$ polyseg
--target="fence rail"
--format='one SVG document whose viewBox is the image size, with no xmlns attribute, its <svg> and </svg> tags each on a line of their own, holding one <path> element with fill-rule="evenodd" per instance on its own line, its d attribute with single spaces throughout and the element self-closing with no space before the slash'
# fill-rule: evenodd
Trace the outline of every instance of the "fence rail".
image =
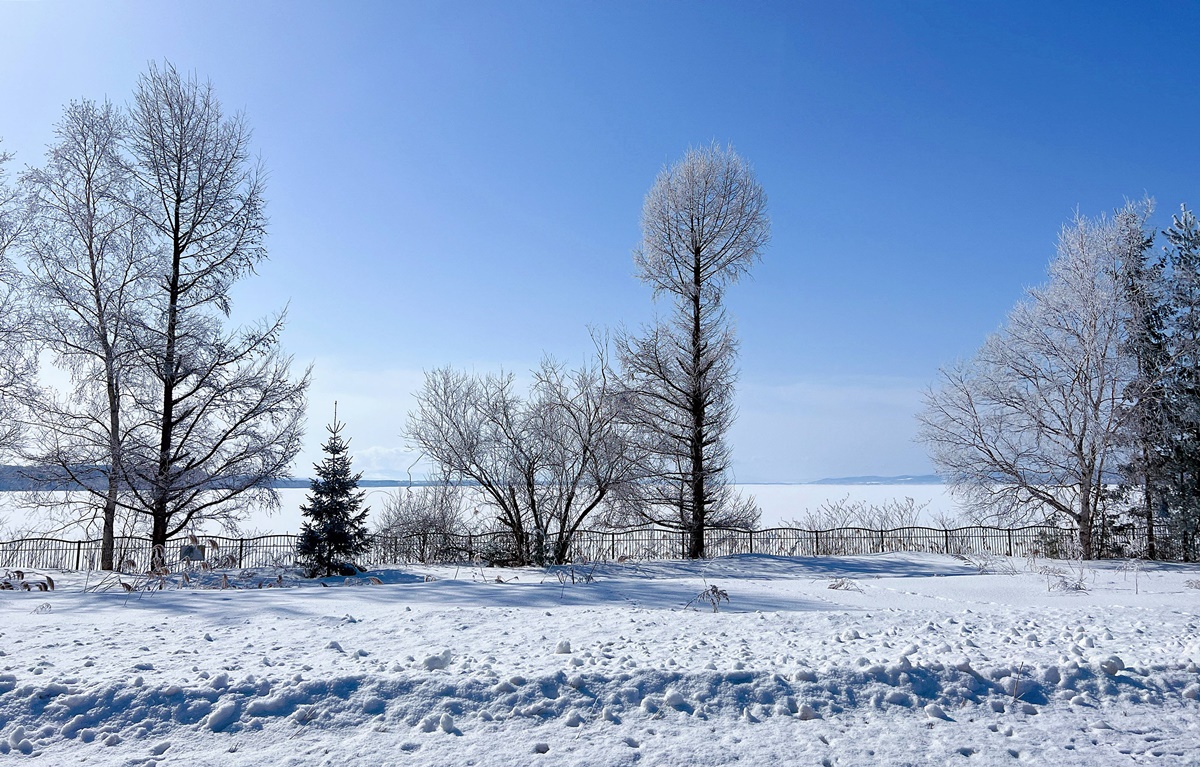
<svg viewBox="0 0 1200 767">
<path fill-rule="evenodd" d="M 1073 529 L 1043 525 L 1018 528 L 968 527 L 953 529 L 909 527 L 886 530 L 847 528 L 820 530 L 777 528 L 759 530 L 711 529 L 706 532 L 705 549 L 709 557 L 754 554 L 781 556 L 861 555 L 892 552 L 919 552 L 970 556 L 991 555 L 1064 558 L 1078 556 L 1077 532 Z M 464 562 L 481 559 L 489 562 L 506 560 L 509 536 L 505 532 L 478 534 L 423 534 L 372 537 L 370 550 L 359 562 L 365 566 L 395 564 Z M 285 567 L 294 566 L 297 535 L 270 535 L 252 538 L 204 537 L 195 545 L 191 539 L 174 538 L 167 543 L 167 561 L 173 563 L 189 557 L 218 568 Z M 612 531 L 579 530 L 573 538 L 568 558 L 572 562 L 611 561 L 684 558 L 688 547 L 685 533 L 653 526 Z M 0 543 L 0 567 L 51 570 L 97 569 L 100 563 L 101 541 L 30 538 Z M 1128 526 L 1096 530 L 1096 551 L 1100 558 L 1145 558 L 1148 554 L 1146 529 Z M 1156 528 L 1156 559 L 1200 562 L 1200 538 Z M 149 539 L 136 537 L 115 538 L 115 562 L 126 572 L 145 572 L 150 566 L 152 548 Z"/>
</svg>

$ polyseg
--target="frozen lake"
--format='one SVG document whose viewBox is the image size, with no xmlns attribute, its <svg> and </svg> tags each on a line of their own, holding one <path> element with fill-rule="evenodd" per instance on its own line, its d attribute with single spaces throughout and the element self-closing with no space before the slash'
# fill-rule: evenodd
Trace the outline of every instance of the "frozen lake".
<svg viewBox="0 0 1200 767">
<path fill-rule="evenodd" d="M 807 510 L 815 510 L 823 504 L 843 500 L 873 504 L 910 498 L 918 505 L 927 504 L 922 518 L 931 522 L 938 514 L 953 515 L 958 513 L 958 508 L 945 485 L 882 484 L 878 485 L 782 484 L 741 485 L 742 492 L 755 496 L 762 510 L 761 527 L 776 527 L 803 518 Z M 280 489 L 281 508 L 274 512 L 259 508 L 250 509 L 243 527 L 244 534 L 269 533 L 298 533 L 302 519 L 300 507 L 305 501 L 308 489 Z M 47 529 L 44 513 L 23 508 L 22 503 L 25 494 L 16 492 L 0 492 L 0 531 Z M 401 488 L 366 488 L 366 501 L 372 512 L 381 511 L 387 497 L 397 492 Z M 78 529 L 59 532 L 58 537 L 73 539 L 81 536 Z M 214 535 L 218 531 L 214 528 L 204 531 Z"/>
</svg>

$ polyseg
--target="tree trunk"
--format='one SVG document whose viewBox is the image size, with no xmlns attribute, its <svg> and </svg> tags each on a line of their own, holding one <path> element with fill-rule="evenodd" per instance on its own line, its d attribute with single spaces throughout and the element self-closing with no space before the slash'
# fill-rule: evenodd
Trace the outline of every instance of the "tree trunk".
<svg viewBox="0 0 1200 767">
<path fill-rule="evenodd" d="M 700 253 L 695 251 L 694 255 L 692 304 L 691 373 L 692 390 L 690 394 L 691 400 L 692 431 L 690 449 L 690 473 L 691 517 L 688 529 L 688 559 L 698 559 L 704 556 L 704 530 L 706 522 L 707 506 L 705 475 L 705 456 L 704 452 L 706 407 L 702 367 L 703 363 L 703 345 L 700 295 L 702 288 Z"/>
<path fill-rule="evenodd" d="M 103 524 L 101 550 L 101 570 L 110 571 L 114 569 L 115 536 L 115 519 L 117 504 L 117 483 L 110 473 L 109 486 L 103 516 Z"/>
<path fill-rule="evenodd" d="M 104 508 L 101 553 L 101 569 L 107 571 L 114 570 L 115 528 L 115 520 L 121 477 L 120 412 L 119 392 L 117 388 L 116 374 L 111 361 L 113 356 L 111 349 L 105 345 L 107 387 L 109 410 L 109 456 L 108 485 Z"/>
<path fill-rule="evenodd" d="M 1082 559 L 1089 560 L 1093 558 L 1093 521 L 1089 501 L 1084 499 L 1078 524 L 1078 538 L 1081 556 Z"/>
<path fill-rule="evenodd" d="M 1079 495 L 1078 532 L 1078 540 L 1080 548 L 1080 555 L 1082 559 L 1089 560 L 1093 558 L 1093 526 L 1096 507 L 1092 496 L 1093 488 L 1094 465 L 1081 453 L 1077 458 L 1079 465 L 1083 469 Z"/>
<path fill-rule="evenodd" d="M 705 529 L 705 525 L 693 525 L 688 531 L 688 549 L 687 556 L 691 559 L 698 559 L 705 557 L 705 542 L 704 537 Z"/>
<path fill-rule="evenodd" d="M 159 514 L 156 509 L 153 519 L 151 542 L 152 547 L 150 569 L 155 570 L 166 566 L 166 546 L 168 522 L 168 518 L 165 513 Z"/>
<path fill-rule="evenodd" d="M 1151 491 L 1149 477 L 1147 476 L 1145 481 L 1144 498 L 1145 504 L 1147 555 L 1150 560 L 1156 560 L 1156 543 L 1154 529 L 1154 522 L 1155 518 L 1153 506 L 1153 497 Z"/>
<path fill-rule="evenodd" d="M 165 566 L 165 552 L 166 536 L 169 519 L 168 498 L 171 487 L 171 452 L 174 433 L 174 394 L 178 364 L 177 359 L 178 308 L 182 251 L 176 234 L 169 287 L 169 298 L 163 366 L 163 392 L 159 451 L 154 502 L 151 511 L 153 520 L 152 537 L 152 569 Z M 176 208 L 176 233 L 178 229 L 178 202 Z"/>
</svg>

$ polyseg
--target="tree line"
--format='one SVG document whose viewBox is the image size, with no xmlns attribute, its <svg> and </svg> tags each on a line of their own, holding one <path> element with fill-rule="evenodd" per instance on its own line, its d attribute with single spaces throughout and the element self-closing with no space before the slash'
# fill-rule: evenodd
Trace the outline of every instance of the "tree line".
<svg viewBox="0 0 1200 767">
<path fill-rule="evenodd" d="M 1185 205 L 1163 230 L 1152 228 L 1153 200 L 1127 204 L 1106 217 L 1077 216 L 1061 230 L 1046 284 L 1031 289 L 974 356 L 942 369 L 938 384 L 927 393 L 920 434 L 940 472 L 977 519 L 1013 524 L 1047 520 L 1069 522 L 1077 529 L 1079 549 L 1086 558 L 1098 553 L 1097 534 L 1108 526 L 1144 527 L 1147 554 L 1154 559 L 1173 541 L 1187 544 L 1200 531 L 1200 222 Z M 1156 540 L 1156 531 L 1166 531 L 1170 541 Z"/>
<path fill-rule="evenodd" d="M 224 112 L 212 86 L 169 65 L 149 65 L 126 106 L 83 99 L 66 107 L 42 163 L 6 176 L 11 157 L 0 153 L 0 453 L 42 470 L 49 466 L 70 480 L 71 493 L 46 500 L 75 519 L 94 518 L 102 524 L 102 568 L 112 569 L 117 519 L 134 519 L 149 528 L 160 567 L 167 539 L 207 519 L 233 523 L 250 504 L 278 504 L 271 480 L 286 476 L 302 444 L 309 370 L 293 375 L 293 359 L 282 351 L 283 311 L 249 325 L 231 325 L 231 288 L 267 258 L 264 171 L 250 150 L 251 132 L 244 115 Z M 471 374 L 449 367 L 429 371 L 404 435 L 428 458 L 443 484 L 390 503 L 385 525 L 457 525 L 464 482 L 479 487 L 493 527 L 509 534 L 508 558 L 516 564 L 562 562 L 584 520 L 615 525 L 654 522 L 685 532 L 690 557 L 704 556 L 704 531 L 713 526 L 750 526 L 758 519 L 755 503 L 732 492 L 728 430 L 734 418 L 737 342 L 723 303 L 728 287 L 750 272 L 770 238 L 765 195 L 749 165 L 729 147 L 697 147 L 661 172 L 644 200 L 641 243 L 633 255 L 637 274 L 667 306 L 662 317 L 644 327 L 594 334 L 595 358 L 577 369 L 546 357 L 524 393 L 511 373 Z M 46 366 L 61 373 L 58 386 L 46 382 Z"/>
</svg>

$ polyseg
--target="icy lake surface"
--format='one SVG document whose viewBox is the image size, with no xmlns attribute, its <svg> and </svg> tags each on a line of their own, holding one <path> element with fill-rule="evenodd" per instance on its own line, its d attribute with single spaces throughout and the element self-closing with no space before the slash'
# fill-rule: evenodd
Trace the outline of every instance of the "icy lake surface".
<svg viewBox="0 0 1200 767">
<path fill-rule="evenodd" d="M 806 510 L 815 510 L 824 503 L 844 500 L 880 504 L 886 501 L 912 498 L 916 504 L 926 504 L 924 516 L 929 521 L 939 514 L 956 515 L 959 510 L 945 485 L 883 485 L 764 484 L 740 486 L 741 492 L 754 496 L 762 509 L 762 527 L 781 526 L 792 520 L 803 518 Z M 298 533 L 302 519 L 300 507 L 305 501 L 307 489 L 279 489 L 281 508 L 273 513 L 260 508 L 250 508 L 243 529 L 245 533 Z M 0 492 L 0 523 L 6 516 L 8 529 L 36 527 L 44 515 L 20 507 L 21 493 Z M 397 492 L 398 488 L 366 488 L 366 504 L 374 511 L 381 510 L 388 496 Z M 78 537 L 78 529 L 64 531 L 64 537 L 73 539 Z M 217 533 L 214 527 L 207 532 Z"/>
<path fill-rule="evenodd" d="M 417 567 L 372 572 L 377 581 L 329 579 L 327 587 L 274 571 L 195 575 L 186 588 L 127 594 L 112 580 L 100 594 L 83 591 L 98 575 L 52 573 L 56 591 L 0 591 L 0 762 L 17 765 L 481 765 L 917 765 L 1200 765 L 1200 569 L 1195 566 L 1096 564 L 995 560 L 977 565 L 933 555 L 881 555 L 855 558 L 791 559 L 748 556 L 693 563 L 636 562 L 552 571 Z"/>
</svg>

